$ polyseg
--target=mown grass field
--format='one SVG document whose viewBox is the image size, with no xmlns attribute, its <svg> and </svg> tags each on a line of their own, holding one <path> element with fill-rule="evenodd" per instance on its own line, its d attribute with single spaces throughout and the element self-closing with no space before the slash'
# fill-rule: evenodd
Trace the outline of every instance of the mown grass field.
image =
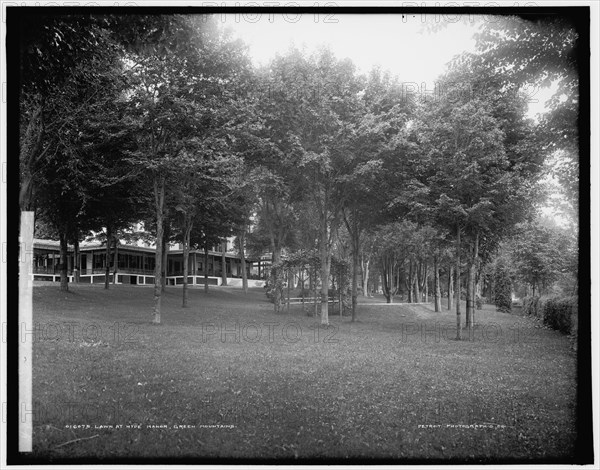
<svg viewBox="0 0 600 470">
<path fill-rule="evenodd" d="M 358 323 L 332 314 L 330 329 L 322 328 L 297 305 L 289 313 L 275 314 L 260 288 L 245 294 L 239 289 L 214 288 L 207 295 L 201 290 L 190 291 L 190 308 L 182 310 L 180 289 L 166 288 L 161 326 L 152 325 L 152 289 L 132 286 L 71 286 L 70 293 L 61 293 L 55 284 L 34 287 L 34 320 L 37 324 L 34 348 L 34 456 L 53 459 L 93 457 L 103 459 L 131 458 L 258 459 L 445 459 L 475 462 L 526 460 L 566 461 L 572 457 L 575 439 L 576 358 L 567 337 L 553 331 L 538 328 L 528 319 L 496 312 L 491 305 L 477 312 L 474 335 L 455 342 L 455 312 L 434 313 L 430 305 L 384 305 L 380 299 L 361 299 Z"/>
</svg>

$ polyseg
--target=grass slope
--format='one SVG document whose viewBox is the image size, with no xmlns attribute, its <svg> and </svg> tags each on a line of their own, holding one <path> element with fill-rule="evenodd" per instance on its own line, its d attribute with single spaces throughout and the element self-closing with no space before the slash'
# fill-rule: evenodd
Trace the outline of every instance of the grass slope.
<svg viewBox="0 0 600 470">
<path fill-rule="evenodd" d="M 479 462 L 503 459 L 567 459 L 572 455 L 575 438 L 576 359 L 565 336 L 553 331 L 537 328 L 525 318 L 495 312 L 491 305 L 476 314 L 477 325 L 471 338 L 455 342 L 455 314 L 446 310 L 435 314 L 429 305 L 386 305 L 368 298 L 359 309 L 359 323 L 332 314 L 330 329 L 323 329 L 297 305 L 288 313 L 275 315 L 260 288 L 246 294 L 234 289 L 190 290 L 190 309 L 181 309 L 181 290 L 168 287 L 163 302 L 163 324 L 152 326 L 152 289 L 132 286 L 112 286 L 108 292 L 97 286 L 71 285 L 70 293 L 61 293 L 55 285 L 34 288 L 34 320 L 37 324 L 34 348 L 34 456 L 48 458 L 93 457 L 101 458 L 136 457 L 253 458 L 338 458 L 457 459 Z"/>
</svg>

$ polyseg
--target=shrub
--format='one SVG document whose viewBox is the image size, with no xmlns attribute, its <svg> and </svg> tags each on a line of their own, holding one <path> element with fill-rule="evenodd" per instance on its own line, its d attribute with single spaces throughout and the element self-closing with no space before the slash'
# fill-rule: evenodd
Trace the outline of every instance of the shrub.
<svg viewBox="0 0 600 470">
<path fill-rule="evenodd" d="M 533 298 L 531 297 L 524 297 L 523 300 L 523 306 L 522 310 L 523 314 L 529 316 L 533 315 Z"/>
<path fill-rule="evenodd" d="M 541 320 L 544 320 L 546 303 L 552 299 L 546 296 L 542 297 L 538 296 L 532 297 L 526 297 L 523 301 L 523 313 L 532 316 Z"/>
<path fill-rule="evenodd" d="M 512 285 L 508 268 L 504 264 L 498 263 L 494 275 L 495 296 L 494 300 L 497 310 L 503 312 L 510 312 L 512 307 Z"/>
<path fill-rule="evenodd" d="M 529 297 L 525 297 L 523 300 L 523 314 L 530 316 L 533 316 L 537 318 L 541 318 L 543 316 L 542 311 L 544 300 L 537 296 L 533 296 Z"/>
<path fill-rule="evenodd" d="M 577 331 L 577 297 L 566 297 L 564 298 L 552 298 L 547 300 L 543 306 L 543 320 L 545 324 L 554 329 L 566 334 L 570 334 Z"/>
</svg>

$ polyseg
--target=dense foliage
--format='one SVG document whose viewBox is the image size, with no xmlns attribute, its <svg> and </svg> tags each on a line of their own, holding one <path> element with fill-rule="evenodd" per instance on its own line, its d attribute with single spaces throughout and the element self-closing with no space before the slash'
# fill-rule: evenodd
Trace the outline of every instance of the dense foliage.
<svg viewBox="0 0 600 470">
<path fill-rule="evenodd" d="M 566 334 L 577 334 L 578 300 L 577 296 L 567 297 L 543 297 L 533 296 L 524 298 L 523 313 L 527 315 L 531 315 L 543 321 L 544 324 L 551 328 Z"/>
<path fill-rule="evenodd" d="M 577 237 L 536 217 L 545 196 L 543 180 L 551 177 L 563 188 L 572 208 L 577 206 L 578 133 L 573 121 L 578 99 L 577 33 L 569 22 L 550 19 L 534 24 L 515 19 L 501 24 L 486 24 L 478 38 L 476 53 L 457 56 L 439 80 L 441 92 L 434 100 L 421 96 L 408 96 L 399 78 L 377 68 L 361 75 L 349 59 L 339 59 L 326 47 L 310 54 L 294 47 L 262 67 L 252 67 L 245 44 L 231 37 L 212 16 L 176 15 L 37 16 L 36 27 L 21 31 L 21 209 L 35 208 L 45 232 L 58 234 L 64 255 L 67 242 L 77 242 L 92 231 L 102 233 L 108 243 L 132 223 L 142 221 L 157 246 L 153 320 L 160 323 L 162 263 L 165 246 L 174 239 L 183 243 L 185 258 L 191 247 L 206 248 L 236 234 L 240 252 L 271 253 L 272 264 L 267 291 L 279 311 L 290 268 L 306 253 L 314 295 L 321 294 L 321 323 L 327 324 L 329 291 L 351 297 L 352 319 L 356 319 L 359 281 L 364 293 L 381 290 L 389 303 L 398 295 L 408 302 L 434 302 L 438 312 L 444 295 L 457 311 L 457 338 L 461 337 L 461 292 L 466 300 L 466 326 L 472 328 L 475 308 L 481 308 L 484 296 L 503 311 L 510 310 L 514 288 L 530 290 L 532 295 L 559 290 L 568 296 L 577 292 Z M 559 96 L 551 101 L 550 113 L 537 122 L 527 118 L 527 96 L 520 84 L 545 83 L 557 80 Z M 183 303 L 186 307 L 187 279 L 184 275 Z M 66 264 L 62 267 L 63 286 L 66 290 Z"/>
<path fill-rule="evenodd" d="M 495 294 L 494 301 L 498 311 L 505 312 L 510 312 L 512 308 L 512 284 L 508 268 L 502 263 L 497 263 L 494 275 Z"/>
</svg>

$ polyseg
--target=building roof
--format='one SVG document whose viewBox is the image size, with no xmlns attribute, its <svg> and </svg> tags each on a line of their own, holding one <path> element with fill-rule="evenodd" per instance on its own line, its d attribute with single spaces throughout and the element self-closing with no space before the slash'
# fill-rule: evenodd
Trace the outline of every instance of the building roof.
<svg viewBox="0 0 600 470">
<path fill-rule="evenodd" d="M 34 248 L 43 249 L 47 249 L 56 251 L 60 251 L 60 242 L 55 240 L 34 239 Z M 106 242 L 96 242 L 98 241 L 89 242 L 80 242 L 80 252 L 99 250 L 99 249 L 106 250 Z M 119 243 L 119 250 L 135 251 L 154 254 L 156 251 L 155 247 L 147 247 Z M 235 253 L 226 252 L 224 257 L 238 259 L 239 255 Z M 190 254 L 196 253 L 197 255 L 204 256 L 204 250 L 190 249 Z M 222 252 L 220 252 L 209 250 L 209 255 L 222 257 Z M 179 249 L 175 250 L 168 250 L 168 254 L 182 254 L 183 250 Z M 74 250 L 73 244 L 69 244 L 67 248 L 70 253 Z"/>
<path fill-rule="evenodd" d="M 34 248 L 43 249 L 56 250 L 60 250 L 60 242 L 56 240 L 39 239 L 33 238 L 33 244 Z M 73 249 L 73 245 L 69 244 L 67 246 L 68 251 Z"/>
</svg>

